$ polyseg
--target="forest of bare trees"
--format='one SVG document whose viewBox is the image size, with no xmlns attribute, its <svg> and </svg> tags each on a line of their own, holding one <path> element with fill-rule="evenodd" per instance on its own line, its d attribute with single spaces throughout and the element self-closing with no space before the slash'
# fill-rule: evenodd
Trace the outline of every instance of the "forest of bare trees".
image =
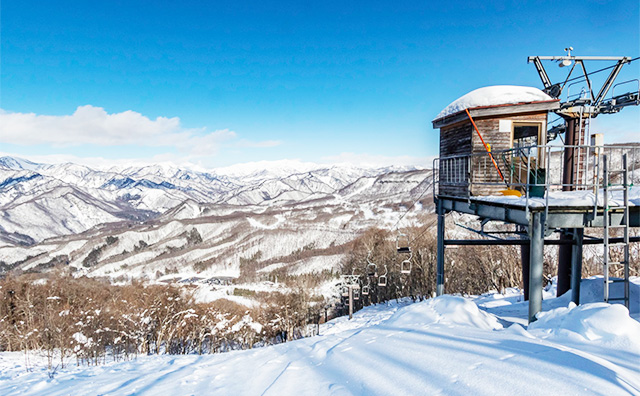
<svg viewBox="0 0 640 396">
<path fill-rule="evenodd" d="M 57 272 L 46 276 L 27 274 L 16 277 L 9 276 L 0 281 L 0 292 L 3 298 L 0 307 L 0 351 L 13 351 L 40 351 L 46 353 L 50 367 L 64 366 L 70 363 L 101 364 L 107 359 L 127 359 L 139 354 L 168 354 L 212 353 L 286 341 L 304 336 L 306 325 L 318 322 L 321 304 L 302 288 L 288 293 L 259 293 L 254 297 L 260 301 L 259 308 L 251 309 L 224 299 L 209 303 L 196 303 L 186 289 L 162 285 L 144 285 L 137 282 L 119 287 L 92 278 L 74 278 Z"/>
</svg>

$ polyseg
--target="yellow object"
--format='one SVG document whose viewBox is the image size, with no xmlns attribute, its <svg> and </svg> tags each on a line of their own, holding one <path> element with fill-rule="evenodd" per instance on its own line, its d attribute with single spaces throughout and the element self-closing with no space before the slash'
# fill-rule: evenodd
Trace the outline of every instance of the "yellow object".
<svg viewBox="0 0 640 396">
<path fill-rule="evenodd" d="M 520 191 L 511 189 L 506 189 L 508 190 L 501 190 L 498 192 L 505 196 L 512 196 L 521 197 L 522 195 L 522 193 Z"/>
</svg>

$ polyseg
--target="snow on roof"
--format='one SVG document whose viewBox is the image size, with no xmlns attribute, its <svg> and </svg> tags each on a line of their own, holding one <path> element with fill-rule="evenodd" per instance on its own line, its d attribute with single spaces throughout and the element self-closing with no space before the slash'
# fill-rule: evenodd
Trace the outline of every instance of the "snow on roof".
<svg viewBox="0 0 640 396">
<path fill-rule="evenodd" d="M 537 88 L 533 87 L 506 85 L 498 85 L 480 88 L 470 92 L 459 98 L 443 109 L 437 116 L 435 120 L 451 115 L 463 110 L 479 107 L 532 102 L 547 101 L 553 100 L 553 98 Z"/>
</svg>

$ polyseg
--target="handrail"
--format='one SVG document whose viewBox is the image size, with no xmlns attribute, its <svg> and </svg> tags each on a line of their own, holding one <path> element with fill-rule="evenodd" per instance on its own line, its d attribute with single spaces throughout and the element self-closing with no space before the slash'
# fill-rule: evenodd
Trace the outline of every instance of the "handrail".
<svg viewBox="0 0 640 396">
<path fill-rule="evenodd" d="M 630 182 L 637 185 L 640 172 L 631 172 L 640 168 L 640 144 L 636 145 L 608 145 L 604 146 L 584 145 L 535 145 L 524 147 L 516 147 L 504 150 L 493 150 L 493 154 L 500 157 L 509 171 L 504 174 L 505 182 L 498 178 L 491 162 L 486 160 L 486 153 L 482 152 L 467 154 L 447 156 L 434 159 L 434 200 L 439 196 L 448 196 L 468 198 L 479 195 L 497 195 L 498 191 L 503 189 L 506 181 L 509 188 L 521 190 L 528 206 L 530 195 L 543 198 L 548 207 L 548 192 L 561 190 L 567 187 L 571 190 L 591 191 L 596 194 L 597 199 L 598 190 L 602 185 L 601 176 L 599 171 L 602 154 L 608 154 L 610 159 L 615 162 L 621 161 L 622 154 L 629 153 L 629 173 L 635 178 Z M 574 182 L 569 184 L 562 182 L 563 157 L 565 149 L 573 149 L 573 155 L 576 160 Z"/>
</svg>

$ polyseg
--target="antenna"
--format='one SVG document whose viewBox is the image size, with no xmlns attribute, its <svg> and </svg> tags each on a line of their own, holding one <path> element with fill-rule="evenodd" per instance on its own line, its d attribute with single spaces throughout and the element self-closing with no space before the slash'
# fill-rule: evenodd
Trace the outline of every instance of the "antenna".
<svg viewBox="0 0 640 396">
<path fill-rule="evenodd" d="M 630 105 L 640 105 L 639 91 L 634 91 L 604 99 L 612 87 L 622 67 L 627 64 L 638 59 L 625 56 L 577 56 L 570 54 L 574 49 L 570 46 L 565 48 L 567 54 L 562 56 L 528 56 L 528 64 L 533 62 L 544 86 L 544 92 L 555 98 L 559 99 L 567 83 L 576 79 L 570 79 L 576 65 L 579 65 L 583 75 L 577 79 L 584 79 L 588 87 L 585 97 L 580 96 L 574 99 L 569 98 L 565 101 L 560 103 L 560 108 L 554 111 L 565 119 L 578 119 L 580 114 L 593 118 L 599 114 L 619 112 L 624 107 Z M 588 73 L 584 62 L 603 61 L 616 62 L 613 66 L 597 71 L 612 70 L 596 94 L 589 76 L 597 72 Z M 560 67 L 572 66 L 564 82 L 552 83 L 541 61 L 550 60 L 558 62 Z"/>
<path fill-rule="evenodd" d="M 563 67 L 570 66 L 572 63 L 573 62 L 569 59 L 565 59 L 561 61 L 559 61 L 559 67 Z M 567 51 L 567 57 L 571 57 L 571 52 L 573 49 L 573 47 L 568 47 L 563 50 Z"/>
</svg>

